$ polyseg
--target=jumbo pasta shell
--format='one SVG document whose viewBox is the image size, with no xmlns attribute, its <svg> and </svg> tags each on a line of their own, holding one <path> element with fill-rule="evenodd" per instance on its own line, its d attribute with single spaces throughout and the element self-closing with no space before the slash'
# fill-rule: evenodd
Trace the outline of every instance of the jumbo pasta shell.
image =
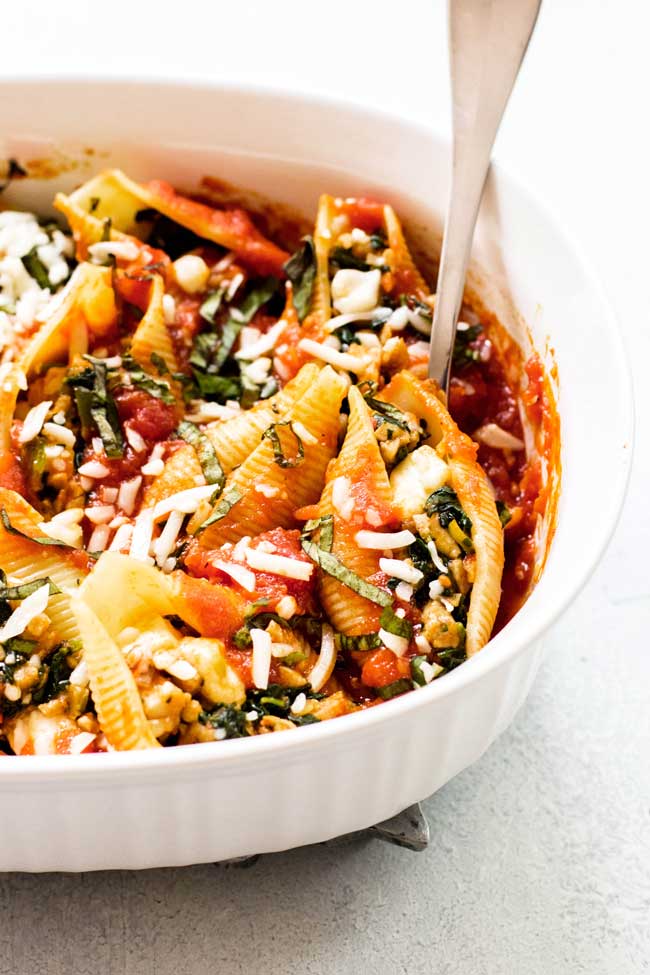
<svg viewBox="0 0 650 975">
<path fill-rule="evenodd" d="M 401 372 L 395 376 L 381 393 L 383 399 L 424 419 L 431 434 L 429 442 L 441 452 L 450 467 L 452 485 L 460 502 L 473 524 L 472 537 L 476 554 L 476 570 L 468 614 L 466 645 L 467 655 L 471 656 L 480 650 L 489 639 L 499 605 L 504 561 L 503 532 L 486 475 L 476 460 L 477 447 L 458 427 L 443 404 L 439 387 L 432 380 L 420 381 L 408 372 Z"/>
<path fill-rule="evenodd" d="M 332 551 L 342 563 L 366 580 L 379 572 L 379 559 L 381 552 L 360 548 L 355 541 L 355 534 L 364 524 L 359 508 L 346 520 L 333 503 L 334 482 L 341 477 L 347 477 L 352 485 L 352 497 L 358 485 L 363 484 L 363 497 L 367 504 L 375 503 L 382 512 L 390 511 L 392 496 L 389 480 L 374 432 L 369 412 L 362 395 L 356 387 L 351 387 L 348 394 L 350 412 L 346 436 L 340 453 L 328 470 L 327 482 L 318 506 L 318 516 L 333 515 L 334 533 Z M 319 589 L 323 606 L 336 629 L 348 635 L 357 635 L 378 629 L 381 608 L 324 572 L 319 572 Z"/>
<path fill-rule="evenodd" d="M 299 424 L 298 433 L 303 444 L 304 458 L 294 467 L 282 467 L 276 461 L 272 442 L 265 438 L 243 463 L 228 478 L 223 497 L 237 495 L 240 499 L 223 518 L 206 529 L 200 536 L 201 545 L 209 548 L 216 547 L 227 541 L 235 542 L 246 535 L 254 536 L 276 527 L 290 527 L 295 525 L 295 509 L 317 502 L 322 490 L 327 465 L 335 453 L 339 427 L 339 411 L 347 385 L 346 380 L 328 366 L 321 370 L 312 386 L 286 413 L 286 421 Z M 255 488 L 262 487 L 262 493 Z"/>
<path fill-rule="evenodd" d="M 158 275 L 154 275 L 151 282 L 149 302 L 147 308 L 134 333 L 131 344 L 131 354 L 146 372 L 152 372 L 152 354 L 160 356 L 164 361 L 170 373 L 177 373 L 179 365 L 171 337 L 166 325 L 163 308 L 164 286 L 163 279 Z"/>
<path fill-rule="evenodd" d="M 78 594 L 71 597 L 73 610 L 82 642 L 82 658 L 87 664 L 90 687 L 100 726 L 111 746 L 118 751 L 137 750 L 159 747 L 144 712 L 142 701 L 134 678 L 121 651 L 97 616 Z"/>
<path fill-rule="evenodd" d="M 9 532 L 0 523 L 0 565 L 13 585 L 28 583 L 47 576 L 62 590 L 75 590 L 87 574 L 73 562 L 67 549 L 56 546 L 46 546 Z M 20 495 L 8 489 L 0 488 L 0 507 L 6 511 L 11 525 L 19 531 L 34 538 L 42 536 L 43 532 L 38 527 L 42 517 Z M 54 631 L 61 642 L 79 637 L 74 616 L 71 611 L 69 597 L 64 592 L 50 596 L 47 613 Z"/>
</svg>

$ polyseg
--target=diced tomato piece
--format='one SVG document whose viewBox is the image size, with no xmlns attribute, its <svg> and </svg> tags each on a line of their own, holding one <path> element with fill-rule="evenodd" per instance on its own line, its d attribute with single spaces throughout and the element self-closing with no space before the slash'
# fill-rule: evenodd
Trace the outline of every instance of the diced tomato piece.
<svg viewBox="0 0 650 975">
<path fill-rule="evenodd" d="M 232 588 L 203 579 L 195 578 L 182 572 L 171 574 L 178 588 L 179 598 L 182 604 L 182 617 L 203 636 L 226 639 L 243 624 L 247 605 L 243 597 Z"/>
<path fill-rule="evenodd" d="M 398 658 L 394 652 L 386 648 L 382 648 L 372 653 L 363 665 L 361 675 L 363 683 L 369 687 L 383 687 L 397 681 L 401 676 L 398 664 Z"/>
<path fill-rule="evenodd" d="M 123 423 L 128 420 L 133 428 L 146 440 L 155 441 L 166 440 L 174 429 L 176 425 L 176 420 L 174 407 L 151 395 L 145 391 L 131 387 L 120 387 L 115 393 L 115 400 L 120 419 Z"/>
</svg>

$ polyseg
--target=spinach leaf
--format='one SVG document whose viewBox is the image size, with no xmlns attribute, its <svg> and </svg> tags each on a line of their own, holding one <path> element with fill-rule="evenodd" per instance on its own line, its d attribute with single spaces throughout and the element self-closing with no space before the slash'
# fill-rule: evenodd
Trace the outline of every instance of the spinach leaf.
<svg viewBox="0 0 650 975">
<path fill-rule="evenodd" d="M 456 332 L 453 353 L 453 365 L 460 367 L 474 361 L 478 361 L 480 356 L 480 351 L 470 345 L 481 333 L 483 330 L 481 325 L 475 325 L 463 330 L 457 330 Z"/>
<path fill-rule="evenodd" d="M 496 505 L 498 516 L 503 529 L 512 519 L 512 514 L 506 503 L 500 500 L 496 500 Z"/>
<path fill-rule="evenodd" d="M 302 241 L 302 247 L 291 256 L 284 266 L 287 276 L 293 285 L 293 302 L 300 322 L 306 317 L 309 308 L 316 272 L 316 260 L 312 236 L 305 236 Z"/>
<path fill-rule="evenodd" d="M 352 251 L 341 247 L 334 247 L 330 253 L 329 258 L 330 267 L 335 270 L 346 269 L 354 269 L 362 271 L 367 271 L 375 269 L 374 266 L 369 264 L 361 258 L 357 257 Z"/>
<path fill-rule="evenodd" d="M 472 522 L 461 507 L 456 494 L 451 487 L 443 487 L 433 492 L 427 499 L 425 506 L 426 513 L 430 516 L 436 513 L 443 528 L 447 528 L 454 519 L 466 535 L 471 536 Z"/>
</svg>

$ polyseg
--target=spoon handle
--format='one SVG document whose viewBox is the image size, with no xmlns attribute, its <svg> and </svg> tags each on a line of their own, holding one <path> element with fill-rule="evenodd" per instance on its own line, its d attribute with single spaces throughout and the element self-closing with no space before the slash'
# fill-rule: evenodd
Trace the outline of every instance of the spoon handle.
<svg viewBox="0 0 650 975">
<path fill-rule="evenodd" d="M 446 216 L 430 347 L 429 374 L 447 392 L 458 315 L 461 307 L 467 266 L 480 202 L 489 166 L 493 143 L 537 19 L 541 0 L 449 0 L 449 37 L 453 138 L 451 187 Z"/>
</svg>

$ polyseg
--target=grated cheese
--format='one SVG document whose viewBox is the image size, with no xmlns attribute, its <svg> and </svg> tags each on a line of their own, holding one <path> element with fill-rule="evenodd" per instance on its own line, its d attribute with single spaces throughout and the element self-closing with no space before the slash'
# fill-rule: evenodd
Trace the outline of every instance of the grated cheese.
<svg viewBox="0 0 650 975">
<path fill-rule="evenodd" d="M 279 600 L 275 608 L 276 613 L 283 619 L 289 619 L 293 617 L 297 611 L 298 606 L 294 597 L 290 595 L 286 595 Z"/>
<path fill-rule="evenodd" d="M 519 438 L 510 433 L 495 423 L 486 423 L 474 432 L 472 439 L 477 440 L 490 447 L 500 449 L 523 450 L 525 446 L 523 441 Z"/>
<path fill-rule="evenodd" d="M 394 549 L 398 549 L 406 547 L 412 544 L 415 540 L 413 533 L 408 530 L 403 530 L 396 532 L 376 532 L 368 530 L 359 530 L 355 536 L 355 541 L 360 548 L 377 550 Z"/>
<path fill-rule="evenodd" d="M 427 547 L 431 556 L 432 562 L 439 572 L 443 573 L 447 573 L 447 568 L 441 559 L 434 541 L 431 538 L 427 543 Z"/>
<path fill-rule="evenodd" d="M 444 592 L 444 588 L 440 582 L 436 579 L 429 583 L 429 597 L 432 599 L 438 598 Z"/>
<path fill-rule="evenodd" d="M 414 585 L 418 584 L 424 578 L 424 574 L 416 568 L 402 560 L 387 558 L 379 558 L 379 566 L 382 571 L 395 578 Z"/>
<path fill-rule="evenodd" d="M 308 581 L 312 574 L 314 567 L 313 563 L 308 563 L 296 559 L 264 552 L 257 549 L 247 548 L 245 552 L 245 559 L 252 568 L 288 578 L 304 581 Z"/>
<path fill-rule="evenodd" d="M 395 589 L 396 596 L 400 599 L 406 602 L 410 601 L 414 592 L 413 586 L 405 582 L 400 582 Z"/>
<path fill-rule="evenodd" d="M 88 253 L 91 259 L 96 263 L 101 263 L 111 256 L 121 260 L 132 261 L 137 259 L 141 250 L 134 241 L 126 240 L 111 241 L 98 241 L 88 247 Z"/>
<path fill-rule="evenodd" d="M 150 563 L 149 552 L 152 540 L 154 520 L 154 508 L 145 508 L 140 512 L 135 521 L 130 545 L 129 554 L 132 558 Z"/>
<path fill-rule="evenodd" d="M 99 479 L 109 475 L 110 471 L 107 467 L 97 460 L 91 460 L 81 465 L 78 469 L 78 473 L 80 476 L 94 479 Z"/>
<path fill-rule="evenodd" d="M 137 497 L 143 478 L 139 475 L 131 479 L 120 484 L 117 500 L 118 507 L 128 515 L 132 514 L 134 509 Z"/>
<path fill-rule="evenodd" d="M 378 268 L 370 271 L 362 271 L 355 269 L 340 269 L 334 276 L 331 283 L 332 304 L 336 310 L 344 314 L 369 311 L 377 306 L 381 279 L 381 272 Z"/>
<path fill-rule="evenodd" d="M 202 485 L 175 493 L 157 503 L 153 510 L 154 521 L 158 521 L 174 510 L 186 514 L 193 514 L 198 508 L 201 502 L 211 497 L 215 491 L 215 485 Z"/>
<path fill-rule="evenodd" d="M 364 370 L 368 364 L 368 359 L 364 356 L 357 356 L 347 352 L 340 352 L 323 343 L 320 343 L 308 338 L 303 338 L 298 343 L 298 348 L 312 356 L 328 363 L 337 368 L 358 373 Z"/>
<path fill-rule="evenodd" d="M 271 660 L 272 656 L 272 642 L 270 634 L 263 630 L 253 627 L 250 631 L 253 646 L 252 659 L 252 676 L 254 685 L 258 688 L 262 689 L 266 689 L 268 685 Z"/>
<path fill-rule="evenodd" d="M 378 636 L 384 645 L 399 657 L 402 657 L 408 648 L 409 640 L 392 633 L 381 627 L 378 632 Z"/>
<path fill-rule="evenodd" d="M 0 642 L 4 642 L 23 633 L 30 623 L 44 612 L 49 600 L 49 584 L 41 586 L 22 601 L 0 628 Z"/>
<path fill-rule="evenodd" d="M 97 505 L 85 508 L 84 512 L 87 518 L 95 525 L 99 525 L 107 523 L 113 519 L 115 515 L 115 507 L 111 504 L 106 504 L 102 505 Z"/>
<path fill-rule="evenodd" d="M 69 750 L 69 755 L 80 754 L 86 750 L 95 740 L 97 736 L 92 733 L 82 731 L 70 739 Z"/>
<path fill-rule="evenodd" d="M 74 447 L 76 440 L 73 431 L 66 427 L 53 422 L 47 422 L 43 424 L 42 431 L 49 439 L 64 446 Z"/>
<path fill-rule="evenodd" d="M 134 529 L 133 525 L 126 523 L 119 527 L 109 547 L 110 551 L 122 551 L 130 549 Z"/>
<path fill-rule="evenodd" d="M 256 582 L 254 573 L 249 569 L 236 563 L 222 561 L 214 558 L 211 563 L 215 568 L 228 575 L 243 588 L 249 592 L 255 592 Z"/>
<path fill-rule="evenodd" d="M 338 476 L 332 483 L 332 503 L 335 509 L 345 521 L 349 521 L 354 510 L 354 499 L 351 493 L 351 482 L 349 478 L 345 476 Z"/>
<path fill-rule="evenodd" d="M 296 697 L 290 709 L 292 713 L 297 715 L 301 714 L 304 710 L 307 703 L 307 699 L 304 692 L 300 692 Z"/>
<path fill-rule="evenodd" d="M 159 567 L 162 567 L 171 554 L 177 543 L 177 540 L 182 527 L 185 516 L 182 512 L 175 510 L 170 513 L 164 528 L 159 537 L 154 544 L 154 553 L 156 561 Z"/>
<path fill-rule="evenodd" d="M 274 349 L 280 337 L 287 327 L 287 322 L 281 318 L 277 323 L 270 328 L 265 334 L 261 334 L 257 340 L 245 345 L 242 340 L 241 348 L 235 354 L 236 359 L 251 361 L 257 359 Z"/>
<path fill-rule="evenodd" d="M 313 691 L 318 692 L 330 678 L 336 661 L 336 647 L 333 628 L 329 624 L 323 623 L 322 628 L 321 644 L 319 658 L 308 676 L 308 680 L 312 687 Z"/>
<path fill-rule="evenodd" d="M 375 317 L 389 313 L 391 309 L 380 306 L 369 311 L 346 314 L 337 315 L 327 321 L 324 327 L 327 332 L 333 332 L 339 328 L 351 323 L 372 321 Z"/>
<path fill-rule="evenodd" d="M 47 400 L 42 402 L 30 409 L 26 416 L 18 439 L 20 444 L 26 444 L 35 438 L 40 432 L 43 427 L 47 414 L 52 406 L 52 401 Z"/>
<path fill-rule="evenodd" d="M 419 651 L 424 654 L 429 654 L 432 649 L 431 645 L 422 632 L 414 636 L 414 641 Z"/>
<path fill-rule="evenodd" d="M 176 315 L 176 303 L 174 298 L 171 294 L 165 293 L 163 296 L 162 301 L 164 320 L 166 325 L 174 324 Z"/>
<path fill-rule="evenodd" d="M 88 542 L 87 550 L 90 552 L 98 552 L 103 551 L 107 548 L 111 533 L 111 530 L 107 524 L 97 525 L 93 531 Z"/>
<path fill-rule="evenodd" d="M 136 453 L 143 452 L 148 448 L 144 439 L 137 430 L 134 429 L 128 422 L 125 426 L 125 434 L 127 441 Z"/>
</svg>

